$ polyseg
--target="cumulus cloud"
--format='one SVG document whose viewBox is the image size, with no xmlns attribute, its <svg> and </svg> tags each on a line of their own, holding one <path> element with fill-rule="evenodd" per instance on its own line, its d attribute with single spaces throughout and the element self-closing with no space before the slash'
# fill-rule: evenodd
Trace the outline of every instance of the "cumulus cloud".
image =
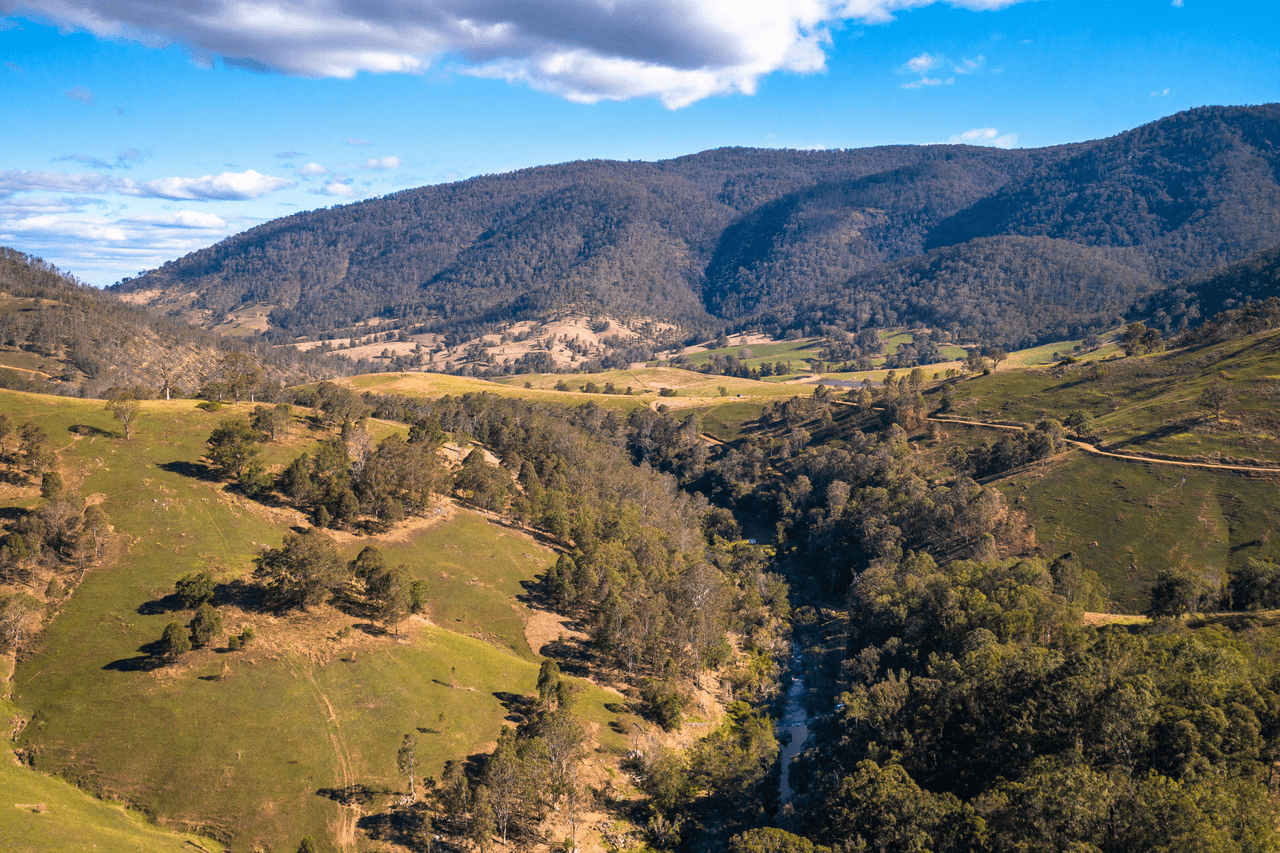
<svg viewBox="0 0 1280 853">
<path fill-rule="evenodd" d="M 712 95 L 755 92 L 762 77 L 779 70 L 810 74 L 824 69 L 831 29 L 844 22 L 887 23 L 900 11 L 931 5 L 942 0 L 535 0 L 523 4 L 493 0 L 441 0 L 429 3 L 354 3 L 343 0 L 278 0 L 268 5 L 231 0 L 181 3 L 159 0 L 23 0 L 22 8 L 70 28 L 82 28 L 102 37 L 131 39 L 156 47 L 179 43 L 204 65 L 219 57 L 234 66 L 306 76 L 349 78 L 360 72 L 420 73 L 442 61 L 458 73 L 518 82 L 574 101 L 593 102 L 604 99 L 657 98 L 673 109 Z M 952 6 L 974 10 L 997 10 L 1022 0 L 944 0 Z"/>
<path fill-rule="evenodd" d="M 329 170 L 323 166 L 317 163 L 311 162 L 302 166 L 297 169 L 297 175 L 304 177 L 310 177 L 327 174 Z"/>
<path fill-rule="evenodd" d="M 241 173 L 225 173 L 200 177 L 169 177 L 146 181 L 117 178 L 94 173 L 68 173 L 18 170 L 0 171 L 0 198 L 6 198 L 17 193 L 39 191 L 91 194 L 112 193 L 132 196 L 178 200 L 247 200 L 257 198 L 274 191 L 295 186 L 295 182 L 282 178 L 263 175 L 251 169 Z"/>
<path fill-rule="evenodd" d="M 70 99 L 88 105 L 93 106 L 96 101 L 94 93 L 89 89 L 81 85 L 78 85 L 65 92 L 66 96 Z"/>
<path fill-rule="evenodd" d="M 401 161 L 399 157 L 395 156 L 387 156 L 380 158 L 373 158 L 368 160 L 365 165 L 365 169 L 378 170 L 391 170 L 398 169 L 401 165 Z"/>
<path fill-rule="evenodd" d="M 986 145 L 1001 148 L 1013 148 L 1017 142 L 1017 133 L 1000 135 L 996 128 L 972 128 L 960 134 L 951 136 L 948 142 L 955 144 Z"/>
<path fill-rule="evenodd" d="M 326 184 L 317 191 L 318 194 L 347 198 L 354 198 L 356 193 L 351 184 L 336 180 Z"/>
</svg>

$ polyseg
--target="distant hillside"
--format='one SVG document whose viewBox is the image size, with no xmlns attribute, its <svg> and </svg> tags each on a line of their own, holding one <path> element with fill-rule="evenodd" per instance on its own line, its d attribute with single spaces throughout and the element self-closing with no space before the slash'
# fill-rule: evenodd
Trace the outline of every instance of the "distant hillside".
<svg viewBox="0 0 1280 853">
<path fill-rule="evenodd" d="M 595 307 L 619 316 L 655 317 L 692 329 L 718 325 L 704 302 L 741 302 L 734 295 L 754 273 L 737 273 L 743 262 L 767 268 L 775 255 L 784 256 L 796 276 L 805 276 L 805 238 L 794 247 L 764 234 L 770 227 L 795 233 L 785 220 L 802 218 L 815 236 L 822 232 L 820 217 L 884 220 L 877 204 L 889 207 L 888 217 L 909 218 L 913 205 L 900 199 L 913 193 L 949 213 L 1029 169 L 1040 155 L 952 146 L 905 146 L 830 152 L 720 150 L 658 163 L 578 162 L 411 190 L 351 205 L 299 214 L 264 224 L 114 288 L 123 297 L 213 326 L 236 307 L 258 303 L 273 304 L 272 325 L 308 336 L 374 316 L 424 321 L 440 332 L 502 319 L 536 319 L 558 310 Z M 894 250 L 898 238 L 881 226 L 851 260 L 837 259 L 831 267 L 834 277 L 919 250 L 919 242 Z M 795 192 L 774 217 L 760 207 Z M 881 173 L 894 177 L 862 186 L 844 184 Z M 824 205 L 832 210 L 815 215 L 810 210 Z"/>
<path fill-rule="evenodd" d="M 109 388 L 132 388 L 152 394 L 190 394 L 218 376 L 218 365 L 227 353 L 248 350 L 263 367 L 261 381 L 267 386 L 294 383 L 336 375 L 355 366 L 345 361 L 327 361 L 289 349 L 273 350 L 256 341 L 227 339 L 175 321 L 159 318 L 78 281 L 44 261 L 0 245 L 0 385 L 23 390 L 84 396 L 102 396 Z"/>
<path fill-rule="evenodd" d="M 1280 243 L 1242 260 L 1158 293 L 1143 301 L 1134 311 L 1135 318 L 1141 318 L 1167 332 L 1185 327 L 1193 327 L 1223 311 L 1239 308 L 1252 301 L 1257 302 L 1273 297 L 1280 297 Z"/>
<path fill-rule="evenodd" d="M 1040 167 L 938 225 L 925 241 L 928 248 L 961 243 L 976 237 L 1003 235 L 1043 235 L 1091 246 L 1128 247 L 1137 262 L 1146 261 L 1155 277 L 1166 282 L 1241 259 L 1280 240 L 1280 103 L 1254 107 L 1208 107 L 1184 112 L 1079 148 Z"/>
<path fill-rule="evenodd" d="M 765 317 L 781 326 L 853 325 L 887 327 L 915 321 L 990 344 L 1016 347 L 1080 337 L 1116 326 L 1133 300 L 1159 286 L 1145 271 L 1124 264 L 1122 253 L 1044 237 L 997 237 L 977 239 L 959 246 L 943 248 L 855 275 L 824 293 L 801 300 L 795 305 L 779 305 Z"/>
<path fill-rule="evenodd" d="M 964 298 L 981 299 L 981 283 L 1023 290 L 1031 301 L 1082 271 L 1086 285 L 1073 296 L 1053 297 L 1054 310 L 1030 312 L 1019 340 L 1042 340 L 1070 327 L 1091 327 L 1144 292 L 1244 258 L 1280 240 L 1280 105 L 1194 109 L 1105 140 L 1044 149 L 1008 151 L 960 146 L 901 146 L 822 152 L 723 149 L 656 163 L 591 161 L 549 166 L 418 189 L 269 222 L 115 287 L 125 299 L 213 328 L 238 309 L 269 310 L 271 328 L 314 338 L 377 317 L 385 328 L 444 333 L 462 341 L 516 320 L 544 320 L 576 311 L 674 324 L 685 337 L 787 316 L 787 307 L 871 288 L 903 322 L 945 322 L 965 327 L 964 336 L 1014 340 L 975 313 L 884 290 L 904 274 L 929 292 L 934 274 L 955 282 L 957 273 L 935 256 L 906 267 L 885 267 L 980 238 L 1039 237 L 1103 252 L 1076 252 L 1055 244 L 987 244 L 964 251 L 968 263 L 995 263 L 966 277 L 978 287 Z M 1030 251 L 1036 258 L 1026 271 L 1011 267 Z M 1020 246 L 1010 258 L 990 246 Z M 858 325 L 858 318 L 836 317 L 835 323 Z"/>
</svg>

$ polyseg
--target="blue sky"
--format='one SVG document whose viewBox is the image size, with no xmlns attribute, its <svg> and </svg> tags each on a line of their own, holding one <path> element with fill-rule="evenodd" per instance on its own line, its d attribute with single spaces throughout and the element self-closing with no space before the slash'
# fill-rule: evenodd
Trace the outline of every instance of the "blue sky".
<svg viewBox="0 0 1280 853">
<path fill-rule="evenodd" d="M 1280 101 L 1280 3 L 1194 0 L 796 0 L 400 0 L 280 0 L 270 5 L 211 0 L 188 4 L 148 0 L 0 0 L 0 94 L 6 119 L 0 129 L 0 242 L 51 261 L 94 285 L 106 285 L 272 218 L 427 184 L 579 158 L 661 159 L 721 146 L 849 148 L 883 144 L 957 142 L 1032 147 L 1103 137 L 1193 106 Z"/>
</svg>

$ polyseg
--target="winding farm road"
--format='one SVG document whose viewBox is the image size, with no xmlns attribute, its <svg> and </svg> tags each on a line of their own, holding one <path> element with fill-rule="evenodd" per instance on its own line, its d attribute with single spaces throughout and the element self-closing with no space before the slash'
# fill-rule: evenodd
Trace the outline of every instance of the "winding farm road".
<svg viewBox="0 0 1280 853">
<path fill-rule="evenodd" d="M 1257 473 L 1280 474 L 1280 468 L 1239 465 L 1154 458 L 1145 456 L 1116 453 L 1102 450 L 1088 443 L 1070 439 L 1064 439 L 1068 444 L 1091 454 L 1128 461 L 1174 466 Z M 948 423 L 1014 431 L 1021 431 L 1028 428 L 1024 425 L 999 424 L 960 418 L 946 418 L 929 416 L 927 420 L 940 423 Z"/>
</svg>

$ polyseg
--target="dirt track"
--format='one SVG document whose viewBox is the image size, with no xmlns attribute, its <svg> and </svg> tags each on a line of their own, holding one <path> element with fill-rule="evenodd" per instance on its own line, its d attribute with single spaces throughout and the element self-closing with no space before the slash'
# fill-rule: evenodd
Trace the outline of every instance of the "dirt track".
<svg viewBox="0 0 1280 853">
<path fill-rule="evenodd" d="M 1104 451 L 1088 443 L 1066 438 L 1067 444 L 1091 454 L 1128 461 L 1183 467 L 1201 468 L 1258 473 L 1280 474 L 1280 468 L 1274 468 L 1178 460 L 1162 459 Z M 1014 431 L 1022 431 L 1028 427 L 956 418 L 927 417 L 930 422 L 949 423 Z"/>
</svg>

